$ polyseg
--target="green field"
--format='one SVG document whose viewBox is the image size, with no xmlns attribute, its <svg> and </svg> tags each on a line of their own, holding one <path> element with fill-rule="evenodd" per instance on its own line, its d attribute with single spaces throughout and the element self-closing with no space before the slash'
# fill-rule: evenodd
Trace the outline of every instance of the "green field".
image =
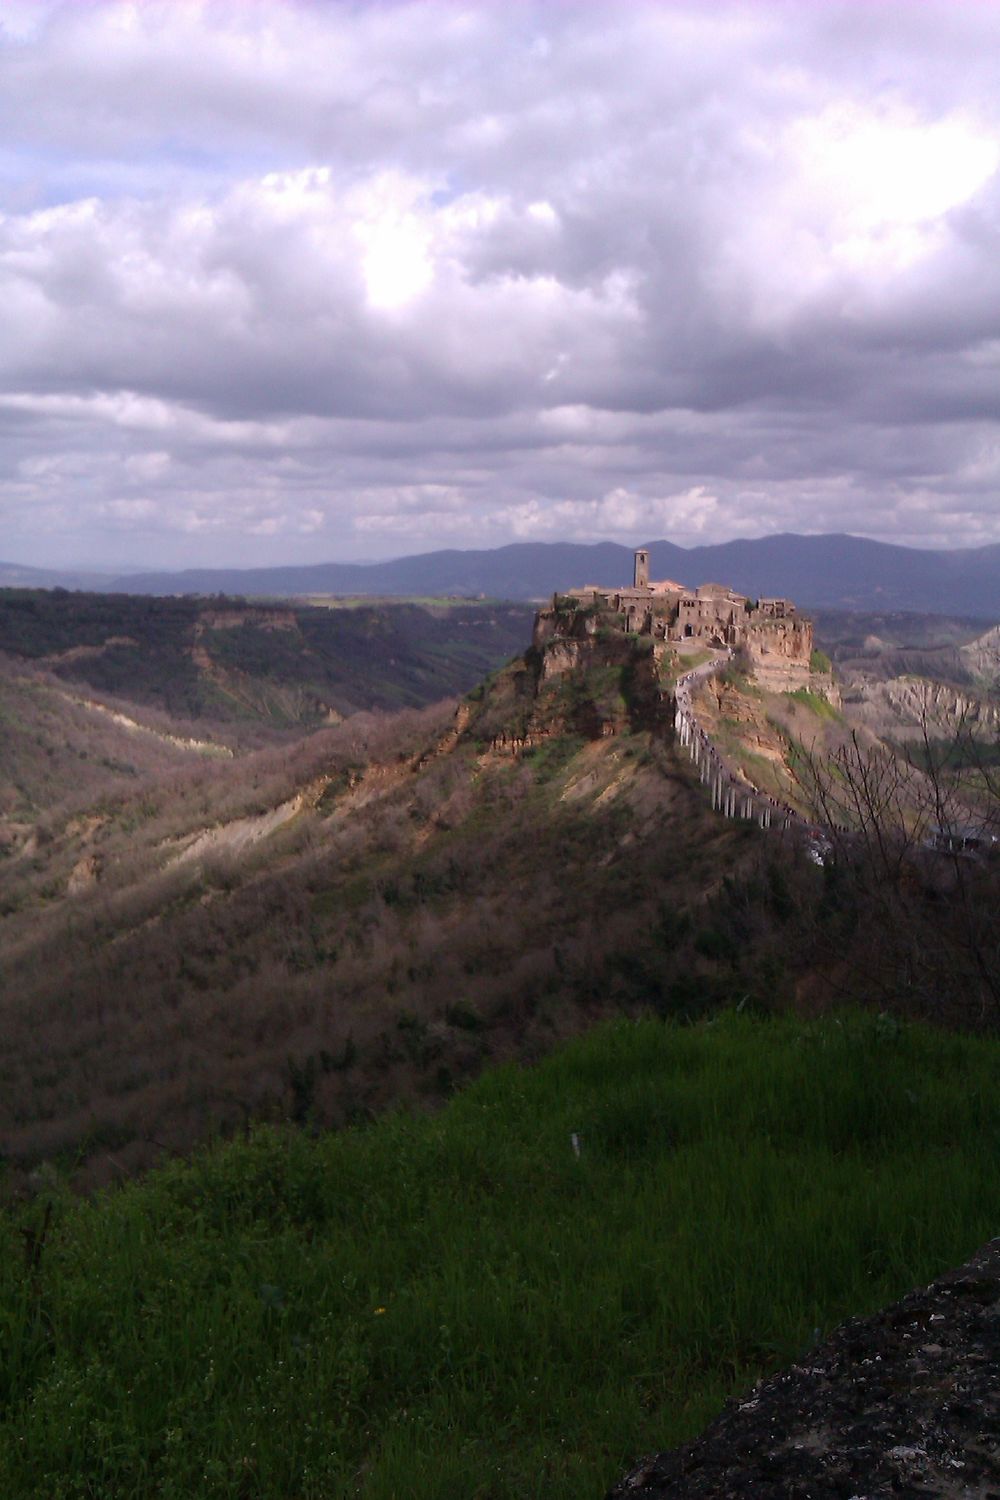
<svg viewBox="0 0 1000 1500">
<path fill-rule="evenodd" d="M 727 1015 L 688 1029 L 651 1020 L 606 1024 L 532 1070 L 500 1069 L 468 1088 L 435 1117 L 392 1116 L 373 1126 L 322 1136 L 274 1128 L 216 1147 L 93 1202 L 70 1201 L 53 1183 L 29 1205 L 9 1209 L 0 1229 L 0 1493 L 14 1497 L 363 1497 L 367 1500 L 597 1499 L 636 1454 L 686 1438 L 761 1371 L 790 1360 L 846 1315 L 868 1312 L 965 1257 L 1000 1227 L 1000 1044 L 854 1015 L 818 1023 Z"/>
</svg>

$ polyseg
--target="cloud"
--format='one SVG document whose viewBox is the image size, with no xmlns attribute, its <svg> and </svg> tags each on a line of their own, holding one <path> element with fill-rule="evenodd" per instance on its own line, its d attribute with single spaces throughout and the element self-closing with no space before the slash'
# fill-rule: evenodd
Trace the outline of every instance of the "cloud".
<svg viewBox="0 0 1000 1500">
<path fill-rule="evenodd" d="M 0 343 L 0 549 L 20 561 L 119 565 L 308 561 L 537 537 L 703 540 L 782 529 L 849 530 L 925 545 L 1000 541 L 996 496 L 1000 291 L 1000 103 L 994 87 L 1000 47 L 987 7 L 961 4 L 695 5 L 457 7 L 448 4 L 112 3 L 11 5 L 0 35 L 0 282 L 5 334 Z"/>
</svg>

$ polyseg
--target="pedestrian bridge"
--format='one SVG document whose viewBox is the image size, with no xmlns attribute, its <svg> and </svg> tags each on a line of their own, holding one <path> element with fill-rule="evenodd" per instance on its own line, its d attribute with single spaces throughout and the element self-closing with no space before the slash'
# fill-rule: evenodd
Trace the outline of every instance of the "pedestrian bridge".
<svg viewBox="0 0 1000 1500">
<path fill-rule="evenodd" d="M 676 682 L 674 696 L 674 725 L 678 743 L 687 751 L 698 770 L 701 782 L 710 788 L 713 808 L 728 818 L 753 820 L 763 829 L 775 827 L 783 829 L 797 828 L 810 832 L 809 825 L 788 804 L 777 801 L 728 768 L 707 733 L 698 722 L 693 707 L 693 689 L 719 672 L 733 654 L 726 648 L 707 662 L 682 675 Z"/>
</svg>

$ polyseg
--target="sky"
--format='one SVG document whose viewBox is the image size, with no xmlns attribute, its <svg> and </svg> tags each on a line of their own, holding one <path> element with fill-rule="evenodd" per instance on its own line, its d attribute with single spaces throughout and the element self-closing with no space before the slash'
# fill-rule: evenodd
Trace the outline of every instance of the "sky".
<svg viewBox="0 0 1000 1500">
<path fill-rule="evenodd" d="M 103 3 L 0 0 L 0 559 L 39 566 L 113 569 L 361 560 L 520 541 L 671 540 L 685 546 L 783 531 L 846 531 L 920 547 L 1000 543 L 1000 5 L 949 0 L 753 3 L 485 3 L 275 3 Z"/>
</svg>

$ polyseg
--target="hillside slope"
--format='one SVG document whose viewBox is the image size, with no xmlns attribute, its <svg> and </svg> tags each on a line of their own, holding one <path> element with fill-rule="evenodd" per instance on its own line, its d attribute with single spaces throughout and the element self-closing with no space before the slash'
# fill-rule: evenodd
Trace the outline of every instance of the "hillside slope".
<svg viewBox="0 0 1000 1500">
<path fill-rule="evenodd" d="M 0 865 L 1 1020 L 9 1044 L 0 1063 L 0 1143 L 10 1159 L 27 1163 L 55 1153 L 135 1165 L 247 1117 L 337 1120 L 361 1115 L 409 1092 L 437 1097 L 492 1056 L 532 1054 L 610 1008 L 653 1005 L 666 1013 L 697 1015 L 738 981 L 744 993 L 772 997 L 790 980 L 779 929 L 791 914 L 781 883 L 753 873 L 772 856 L 752 828 L 715 820 L 689 770 L 674 758 L 655 660 L 642 643 L 623 637 L 550 660 L 529 651 L 458 706 L 380 719 L 359 715 L 297 743 L 225 764 L 207 757 L 133 796 L 104 797 L 91 818 L 51 819 L 44 844 Z M 726 880 L 729 900 L 719 913 L 704 905 Z M 753 931 L 758 939 L 751 954 L 740 943 Z"/>
<path fill-rule="evenodd" d="M 0 864 L 0 1020 L 9 1044 L 0 1062 L 0 1149 L 23 1168 L 53 1155 L 94 1175 L 146 1166 L 160 1154 L 255 1118 L 334 1122 L 366 1116 L 403 1097 L 438 1098 L 493 1057 L 530 1056 L 608 1011 L 644 1009 L 693 1019 L 737 991 L 748 1006 L 824 1005 L 844 996 L 912 1013 L 986 1025 L 996 995 L 987 955 L 995 938 L 995 861 L 943 872 L 920 855 L 884 861 L 896 842 L 850 836 L 829 867 L 795 821 L 785 833 L 717 816 L 689 758 L 674 744 L 672 686 L 682 665 L 672 648 L 577 611 L 565 628 L 493 674 L 462 701 L 389 716 L 355 714 L 339 724 L 266 749 L 161 745 L 170 765 L 133 783 L 98 787 L 31 822 L 10 817 Z M 844 717 L 826 673 L 816 675 L 817 690 L 767 694 L 733 665 L 699 690 L 695 707 L 724 761 L 751 786 L 816 818 L 802 765 L 845 769 L 837 756 L 872 750 L 904 817 L 909 789 L 926 781 L 918 767 L 899 780 L 892 749 Z M 153 725 L 129 732 L 162 750 Z"/>
<path fill-rule="evenodd" d="M 869 1312 L 964 1258 L 989 1235 L 1000 1214 L 998 1044 L 849 1014 L 816 1023 L 729 1014 L 684 1027 L 647 1018 L 600 1027 L 535 1068 L 496 1068 L 430 1118 L 416 1111 L 350 1131 L 255 1130 L 91 1202 L 70 1202 L 51 1171 L 39 1175 L 35 1201 L 0 1215 L 0 1493 L 23 1500 L 146 1500 L 146 1496 L 278 1500 L 448 1500 L 472 1495 L 496 1500 L 596 1500 L 638 1453 L 688 1438 L 764 1372 L 798 1358 L 844 1316 Z M 882 1403 L 906 1399 L 907 1383 L 887 1398 L 877 1363 L 866 1372 Z M 862 1483 L 838 1494 L 881 1493 Z"/>
<path fill-rule="evenodd" d="M 0 590 L 0 650 L 66 680 L 183 718 L 287 728 L 331 722 L 360 709 L 416 707 L 470 688 L 483 674 L 522 648 L 530 633 L 531 612 L 525 606 L 494 604 L 423 606 L 399 604 L 333 610 L 302 605 L 249 605 L 240 599 L 145 598 L 129 595 Z"/>
<path fill-rule="evenodd" d="M 158 778 L 204 757 L 228 758 L 254 743 L 255 736 L 187 722 L 79 687 L 17 659 L 0 655 L 0 850 L 23 835 L 36 841 L 50 818 L 106 795 L 134 788 L 138 782 Z"/>
</svg>

